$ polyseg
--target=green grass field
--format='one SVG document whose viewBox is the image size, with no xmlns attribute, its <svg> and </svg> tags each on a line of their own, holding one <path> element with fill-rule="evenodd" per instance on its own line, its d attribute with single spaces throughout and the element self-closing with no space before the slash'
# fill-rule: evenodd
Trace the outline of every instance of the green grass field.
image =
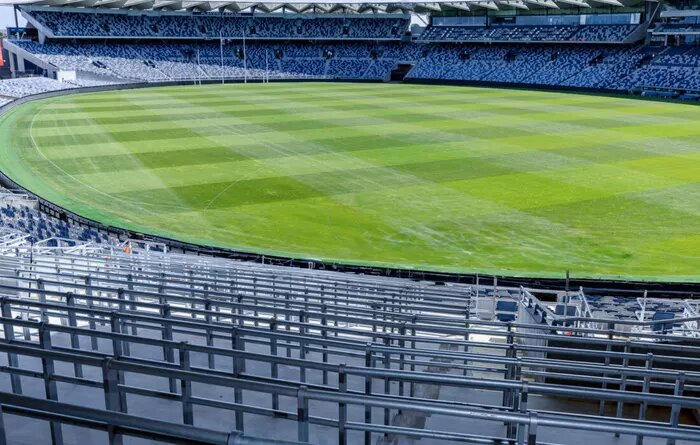
<svg viewBox="0 0 700 445">
<path fill-rule="evenodd" d="M 0 169 L 36 194 L 85 216 L 110 224 L 193 242 L 258 252 L 355 263 L 450 271 L 560 277 L 567 268 L 576 276 L 698 281 L 700 277 L 700 107 L 620 98 L 530 91 L 413 85 L 287 83 L 281 84 L 174 87 L 68 96 L 25 104 L 0 119 Z"/>
</svg>

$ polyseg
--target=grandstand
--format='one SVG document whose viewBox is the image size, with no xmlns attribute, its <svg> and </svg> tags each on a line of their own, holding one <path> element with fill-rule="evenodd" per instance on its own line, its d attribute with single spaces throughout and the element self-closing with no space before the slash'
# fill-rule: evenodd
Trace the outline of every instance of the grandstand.
<svg viewBox="0 0 700 445">
<path fill-rule="evenodd" d="M 130 256 L 113 245 L 34 246 L 5 236 L 2 247 L 2 308 L 4 339 L 0 345 L 10 364 L 2 369 L 11 385 L 0 396 L 7 442 L 37 440 L 43 443 L 72 443 L 77 440 L 120 442 L 122 436 L 148 437 L 158 443 L 284 443 L 292 438 L 302 443 L 399 443 L 418 437 L 430 444 L 512 440 L 530 443 L 613 443 L 614 436 L 646 438 L 645 443 L 695 443 L 700 437 L 700 429 L 683 425 L 700 406 L 697 397 L 698 323 L 697 301 L 616 297 L 504 287 L 496 283 L 449 285 L 305 270 L 147 250 L 135 242 Z M 577 441 L 562 441 L 562 429 L 576 431 Z M 252 442 L 229 442 L 240 434 L 259 438 Z M 37 428 L 27 417 L 48 421 L 49 428 Z M 36 387 L 27 384 L 37 378 L 45 383 Z M 555 296 L 563 303 L 545 302 Z M 108 436 L 87 430 L 106 430 Z"/>
<path fill-rule="evenodd" d="M 38 37 L 31 39 L 9 39 L 6 44 L 11 54 L 10 61 L 21 72 L 26 64 L 51 77 L 81 83 L 150 82 L 233 79 L 323 79 L 388 80 L 399 65 L 414 67 L 406 73 L 406 79 L 476 82 L 514 83 L 523 85 L 642 92 L 666 91 L 673 96 L 697 90 L 698 57 L 694 47 L 685 45 L 662 47 L 644 42 L 651 19 L 657 11 L 650 6 L 642 13 L 618 13 L 601 16 L 594 15 L 518 16 L 516 21 L 507 23 L 484 16 L 459 24 L 459 17 L 432 17 L 432 23 L 417 36 L 410 36 L 408 14 L 391 13 L 368 17 L 364 14 L 327 14 L 311 20 L 303 14 L 274 12 L 253 17 L 210 13 L 159 12 L 147 11 L 136 14 L 117 9 L 107 11 L 75 8 L 26 5 L 20 10 Z"/>
<path fill-rule="evenodd" d="M 409 444 L 628 445 L 688 445 L 700 443 L 700 305 L 697 283 L 639 282 L 473 273 L 459 274 L 365 266 L 237 251 L 179 241 L 88 219 L 54 204 L 2 174 L 0 200 L 0 444 L 271 444 L 405 445 Z M 609 0 L 604 12 L 585 0 L 475 0 L 429 3 L 273 3 L 130 1 L 23 1 L 15 8 L 29 23 L 3 41 L 14 78 L 0 80 L 0 114 L 7 115 L 42 98 L 63 98 L 73 94 L 179 84 L 325 80 L 490 85 L 639 95 L 696 101 L 700 98 L 699 10 L 684 4 Z M 689 158 L 674 159 L 689 182 L 697 183 Z M 551 169 L 566 159 L 548 146 L 542 149 Z M 677 183 L 652 175 L 634 176 L 628 183 L 660 181 L 667 188 Z M 644 162 L 662 143 L 657 140 L 640 159 L 629 154 L 618 162 Z M 437 110 L 429 124 L 441 128 L 453 115 Z M 241 131 L 216 121 L 224 137 L 244 138 Z M 674 111 L 648 116 L 650 124 L 684 114 Z M 246 102 L 242 112 L 263 115 L 271 110 Z M 103 119 L 98 125 L 129 126 L 134 119 Z M 673 201 L 688 219 L 696 217 L 691 204 Z M 105 173 L 105 166 L 94 164 L 94 171 L 65 173 L 78 176 Z M 680 158 L 693 150 L 669 143 Z M 282 142 L 271 147 L 276 156 L 290 148 Z M 90 125 L 75 107 L 79 127 Z M 557 123 L 581 132 L 578 122 Z M 183 171 L 187 165 L 179 157 L 172 162 Z M 148 154 L 138 158 L 143 165 L 153 161 Z M 43 153 L 42 167 L 55 161 Z M 433 163 L 465 161 L 446 157 Z M 697 141 L 697 132 L 679 135 Z M 583 152 L 576 165 L 589 163 Z M 196 135 L 210 138 L 203 126 Z M 336 152 L 321 154 L 336 161 Z"/>
</svg>

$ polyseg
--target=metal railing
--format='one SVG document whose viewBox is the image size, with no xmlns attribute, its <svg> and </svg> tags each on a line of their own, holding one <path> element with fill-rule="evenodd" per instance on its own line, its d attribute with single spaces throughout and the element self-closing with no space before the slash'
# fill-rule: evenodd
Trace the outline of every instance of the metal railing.
<svg viewBox="0 0 700 445">
<path fill-rule="evenodd" d="M 687 339 L 682 343 L 648 342 L 670 338 L 661 334 L 645 334 L 642 338 L 631 332 L 542 323 L 502 323 L 474 318 L 473 297 L 479 293 L 522 293 L 521 311 L 531 309 L 527 290 L 464 286 L 439 286 L 388 279 L 306 271 L 174 255 L 91 257 L 53 254 L 0 258 L 0 324 L 4 328 L 0 351 L 9 358 L 0 373 L 9 374 L 14 394 L 23 394 L 23 379 L 42 379 L 45 398 L 58 403 L 57 382 L 100 392 L 107 411 L 129 413 L 131 397 L 180 404 L 183 425 L 195 425 L 195 406 L 232 412 L 236 431 L 243 432 L 255 416 L 296 422 L 298 441 L 309 442 L 315 427 L 332 428 L 339 443 L 369 443 L 378 435 L 399 435 L 475 443 L 502 441 L 544 443 L 536 426 L 563 428 L 675 440 L 700 440 L 700 429 L 680 424 L 681 409 L 700 410 L 700 340 Z M 391 417 L 407 411 L 505 425 L 500 436 L 434 430 L 397 424 Z M 527 402 L 534 397 L 599 403 L 601 418 L 588 417 L 576 401 L 558 412 L 540 410 Z M 488 402 L 446 396 L 429 399 L 421 389 L 427 385 L 488 393 L 492 396 Z M 214 388 L 232 392 L 232 400 L 207 397 Z M 663 410 L 666 421 L 647 420 L 650 407 Z M 41 360 L 41 369 L 22 366 L 30 358 Z M 265 403 L 243 396 L 252 393 L 264 395 Z M 625 411 L 634 407 L 638 419 L 630 419 Z M 53 443 L 60 443 L 59 430 L 53 427 Z M 166 388 L 152 384 L 155 378 L 167 382 Z M 121 432 L 109 437 L 116 444 Z"/>
</svg>

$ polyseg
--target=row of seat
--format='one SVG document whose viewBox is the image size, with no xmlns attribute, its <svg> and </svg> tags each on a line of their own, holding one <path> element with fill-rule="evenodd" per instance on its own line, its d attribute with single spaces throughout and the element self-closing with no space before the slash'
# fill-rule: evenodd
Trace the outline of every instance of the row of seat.
<svg viewBox="0 0 700 445">
<path fill-rule="evenodd" d="M 70 11 L 38 10 L 27 10 L 28 19 L 47 28 L 54 36 L 71 37 L 126 37 L 229 38 L 239 38 L 245 35 L 248 39 L 263 38 L 332 38 L 355 39 L 398 39 L 407 31 L 410 20 L 406 18 L 386 17 L 376 17 L 316 18 L 312 20 L 304 19 L 297 16 L 285 17 L 270 15 L 248 16 L 213 14 L 171 14 L 155 15 L 151 14 L 117 13 L 104 14 L 93 11 Z"/>
<path fill-rule="evenodd" d="M 637 25 L 571 25 L 527 26 L 517 25 L 473 26 L 435 26 L 431 25 L 426 28 L 420 36 L 420 40 L 429 41 L 449 41 L 453 42 L 468 41 L 523 41 L 572 42 L 622 42 L 635 29 Z"/>
</svg>

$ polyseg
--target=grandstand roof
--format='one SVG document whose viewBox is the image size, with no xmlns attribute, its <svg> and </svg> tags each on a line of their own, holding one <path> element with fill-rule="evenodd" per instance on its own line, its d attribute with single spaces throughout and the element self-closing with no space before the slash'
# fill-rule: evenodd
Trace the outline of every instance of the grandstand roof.
<svg viewBox="0 0 700 445">
<path fill-rule="evenodd" d="M 442 11 L 457 10 L 468 11 L 474 8 L 499 9 L 563 8 L 570 7 L 625 6 L 639 3 L 644 0 L 478 0 L 415 2 L 398 0 L 389 1 L 379 0 L 368 3 L 362 0 L 347 0 L 340 2 L 310 2 L 306 0 L 290 0 L 283 2 L 268 0 L 249 2 L 222 0 L 0 0 L 0 4 L 62 6 L 93 8 L 184 11 L 257 12 L 271 12 L 316 13 L 320 12 L 353 13 L 432 13 Z"/>
</svg>

